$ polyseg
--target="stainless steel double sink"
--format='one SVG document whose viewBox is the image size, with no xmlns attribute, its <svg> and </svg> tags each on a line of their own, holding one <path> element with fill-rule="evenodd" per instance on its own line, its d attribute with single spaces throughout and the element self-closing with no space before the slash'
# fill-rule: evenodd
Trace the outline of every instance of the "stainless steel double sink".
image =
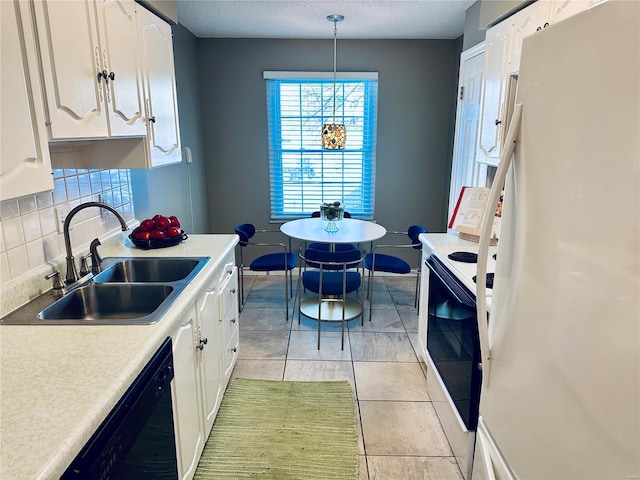
<svg viewBox="0 0 640 480">
<path fill-rule="evenodd" d="M 158 321 L 188 284 L 209 261 L 210 257 L 113 257 L 103 259 L 103 270 L 53 303 L 43 308 L 41 303 L 34 301 L 31 307 L 32 312 L 20 310 L 28 309 L 28 305 L 1 320 L 3 324 L 78 325 L 150 324 Z M 34 315 L 34 310 L 40 312 Z"/>
</svg>

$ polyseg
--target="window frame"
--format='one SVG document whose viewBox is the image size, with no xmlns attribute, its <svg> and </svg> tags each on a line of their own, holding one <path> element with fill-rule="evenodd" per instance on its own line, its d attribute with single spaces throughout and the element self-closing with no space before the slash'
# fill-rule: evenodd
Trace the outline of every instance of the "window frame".
<svg viewBox="0 0 640 480">
<path fill-rule="evenodd" d="M 339 89 L 349 84 L 358 84 L 359 90 L 353 90 L 361 97 L 357 103 L 357 115 L 353 111 L 353 103 L 346 106 L 337 90 L 336 99 L 335 123 L 347 123 L 347 143 L 344 150 L 322 150 L 320 133 L 323 123 L 333 123 L 333 72 L 294 72 L 264 71 L 263 76 L 266 86 L 269 153 L 270 211 L 271 222 L 279 222 L 309 216 L 312 211 L 318 210 L 321 202 L 341 200 L 354 218 L 373 219 L 375 203 L 375 171 L 378 97 L 378 72 L 341 72 L 336 74 L 336 82 Z M 281 97 L 282 85 L 293 84 L 300 90 L 318 85 L 320 94 L 320 105 L 314 113 L 305 112 L 302 99 L 297 107 L 299 115 L 283 115 L 283 105 Z M 283 120 L 299 121 L 300 125 L 291 130 L 300 137 L 298 146 L 284 147 Z M 317 148 L 315 148 L 316 138 L 310 135 L 311 129 L 302 125 L 311 119 L 311 124 L 317 123 Z M 320 166 L 322 181 L 310 180 L 315 174 L 313 166 Z M 300 209 L 292 209 L 291 198 L 300 198 Z M 294 182 L 285 180 L 288 168 L 296 178 Z M 330 168 L 343 178 L 331 181 Z M 286 193 L 286 186 L 289 182 L 298 185 Z M 345 175 L 351 168 L 354 174 L 345 181 Z M 308 200 L 304 201 L 305 187 L 310 191 Z M 326 192 L 337 192 L 347 198 L 335 198 L 335 194 Z M 350 185 L 352 194 L 351 203 L 347 192 Z M 331 95 L 324 94 L 329 85 L 331 89 Z M 352 126 L 352 140 L 350 143 L 350 122 Z M 287 167 L 287 160 L 295 168 Z M 297 188 L 301 197 L 296 196 Z"/>
</svg>

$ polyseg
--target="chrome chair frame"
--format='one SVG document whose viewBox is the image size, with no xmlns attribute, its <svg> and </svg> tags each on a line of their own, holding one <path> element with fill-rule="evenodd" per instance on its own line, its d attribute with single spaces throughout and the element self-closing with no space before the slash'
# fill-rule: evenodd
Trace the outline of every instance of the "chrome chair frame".
<svg viewBox="0 0 640 480">
<path fill-rule="evenodd" d="M 250 240 L 255 235 L 259 233 L 281 233 L 277 230 L 255 229 L 252 224 L 242 224 L 235 227 L 235 232 L 240 236 L 240 242 L 238 242 L 240 266 L 239 264 L 240 286 L 240 310 L 242 310 L 246 302 L 244 294 L 244 250 L 247 246 L 262 247 L 273 247 L 282 248 L 284 261 L 282 268 L 268 271 L 284 271 L 285 275 L 285 311 L 286 321 L 289 321 L 289 298 L 293 298 L 292 285 L 292 271 L 295 267 L 295 264 L 291 269 L 287 263 L 291 247 L 289 238 L 289 249 L 284 243 L 274 242 L 251 242 Z M 245 225 L 251 225 L 254 229 L 254 234 L 246 238 L 244 232 L 239 234 L 239 228 Z M 263 257 L 269 254 L 265 254 L 256 258 L 254 262 Z M 253 271 L 250 264 L 249 269 Z M 253 270 L 255 271 L 264 271 L 262 270 Z"/>
<path fill-rule="evenodd" d="M 322 250 L 306 249 L 304 253 L 299 252 L 298 256 L 301 260 L 298 265 L 299 270 L 297 299 L 298 305 L 298 324 L 301 320 L 301 294 L 306 274 L 313 272 L 306 270 L 306 265 L 319 271 L 317 292 L 318 298 L 318 318 L 314 319 L 318 324 L 318 334 L 317 349 L 320 350 L 321 339 L 322 307 L 322 302 L 342 302 L 341 337 L 341 349 L 344 350 L 345 317 L 347 294 L 361 289 L 361 325 L 364 325 L 364 299 L 363 276 L 358 269 L 364 258 L 364 252 L 357 250 L 330 252 Z M 335 279 L 336 274 L 342 276 L 342 291 L 336 296 L 335 292 L 325 295 L 323 291 L 325 285 L 324 281 L 327 275 L 332 275 Z M 355 273 L 358 277 L 358 288 L 347 290 L 347 273 Z M 328 258 L 342 259 L 342 261 L 326 260 Z M 302 263 L 305 263 L 305 269 L 302 273 Z M 348 272 L 355 268 L 357 272 Z M 358 252 L 357 259 L 354 254 Z"/>
<path fill-rule="evenodd" d="M 421 233 L 426 233 L 426 229 L 418 225 L 414 225 L 407 231 L 387 231 L 387 235 L 397 235 L 410 236 L 410 230 L 416 227 L 416 233 L 410 244 L 379 244 L 374 247 L 370 253 L 366 255 L 363 263 L 363 267 L 369 270 L 368 274 L 367 297 L 369 301 L 369 321 L 371 321 L 373 297 L 373 293 L 372 284 L 376 269 L 375 268 L 376 256 L 378 249 L 403 249 L 410 248 L 418 250 L 418 258 L 416 276 L 416 282 L 414 298 L 414 307 L 419 308 L 419 290 L 421 271 L 420 259 L 421 247 L 417 236 Z M 366 258 L 371 257 L 371 268 L 366 268 Z M 378 270 L 381 271 L 388 271 L 386 270 Z"/>
</svg>

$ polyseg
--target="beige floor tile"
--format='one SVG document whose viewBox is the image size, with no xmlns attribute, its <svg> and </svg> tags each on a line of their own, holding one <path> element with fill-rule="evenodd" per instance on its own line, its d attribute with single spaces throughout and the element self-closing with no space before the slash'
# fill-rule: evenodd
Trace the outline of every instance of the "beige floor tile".
<svg viewBox="0 0 640 480">
<path fill-rule="evenodd" d="M 327 361 L 305 360 L 290 360 L 286 362 L 284 377 L 284 381 L 339 381 L 346 380 L 351 384 L 355 395 L 354 378 L 352 362 L 348 361 Z"/>
<path fill-rule="evenodd" d="M 426 378 L 418 363 L 384 362 L 354 362 L 353 367 L 355 374 L 357 391 L 359 400 L 384 400 L 407 401 L 429 401 L 426 386 Z"/>
<path fill-rule="evenodd" d="M 240 346 L 239 359 L 286 359 L 290 331 L 254 331 L 240 330 Z"/>
<path fill-rule="evenodd" d="M 291 322 L 285 320 L 284 311 L 284 307 L 276 308 L 255 308 L 246 306 L 242 311 L 240 317 L 240 330 L 282 330 L 287 331 L 291 329 Z"/>
<path fill-rule="evenodd" d="M 454 457 L 416 457 L 394 456 L 368 456 L 367 461 L 369 480 L 464 480 L 458 467 Z"/>
<path fill-rule="evenodd" d="M 355 361 L 382 361 L 413 362 L 417 361 L 417 359 L 406 332 L 388 333 L 380 333 L 356 332 L 350 331 L 349 336 L 351 344 L 353 359 Z"/>
<path fill-rule="evenodd" d="M 360 462 L 359 467 L 359 475 L 358 480 L 369 480 L 368 472 L 367 467 L 366 456 L 361 454 L 359 457 Z"/>
<path fill-rule="evenodd" d="M 294 331 L 291 332 L 291 338 L 287 358 L 297 360 L 340 360 L 351 361 L 351 353 L 349 343 L 349 336 L 345 332 L 345 339 L 344 350 L 341 350 L 341 336 L 339 332 L 321 332 L 321 343 L 320 350 L 317 349 L 317 331 Z"/>
<path fill-rule="evenodd" d="M 273 380 L 278 381 L 282 380 L 284 375 L 285 361 L 283 360 L 261 360 L 239 359 L 232 373 L 231 379 L 239 377 L 240 378 L 245 378 L 265 380 Z"/>
<path fill-rule="evenodd" d="M 356 332 L 360 331 L 369 332 L 404 332 L 405 328 L 398 313 L 395 309 L 372 309 L 371 321 L 369 321 L 369 316 L 368 309 L 365 310 L 365 321 L 363 327 L 360 322 L 350 324 L 350 330 Z"/>
<path fill-rule="evenodd" d="M 431 456 L 451 456 L 452 452 L 431 402 L 363 401 L 359 401 L 366 454 L 371 455 Z"/>
</svg>

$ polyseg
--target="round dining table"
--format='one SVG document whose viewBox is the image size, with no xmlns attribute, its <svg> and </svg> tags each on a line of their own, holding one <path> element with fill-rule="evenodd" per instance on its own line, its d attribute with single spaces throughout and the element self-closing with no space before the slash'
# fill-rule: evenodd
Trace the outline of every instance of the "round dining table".
<svg viewBox="0 0 640 480">
<path fill-rule="evenodd" d="M 383 237 L 386 233 L 386 229 L 381 225 L 371 222 L 357 219 L 345 218 L 337 222 L 338 231 L 334 233 L 325 232 L 327 221 L 317 217 L 300 219 L 287 222 L 280 226 L 281 232 L 290 237 L 310 242 L 322 242 L 331 244 L 340 243 L 358 243 L 371 242 Z"/>
<path fill-rule="evenodd" d="M 290 237 L 308 242 L 321 242 L 330 244 L 345 243 L 353 243 L 357 244 L 376 240 L 383 237 L 386 233 L 386 229 L 381 225 L 367 221 L 349 218 L 345 218 L 337 222 L 338 232 L 331 233 L 325 231 L 327 221 L 316 217 L 295 220 L 284 223 L 280 228 L 281 232 Z M 339 303 L 333 302 L 321 302 L 321 312 L 318 316 L 318 299 L 314 297 L 302 301 L 299 306 L 300 313 L 312 319 L 326 321 L 342 321 L 343 313 Z M 345 301 L 345 321 L 363 314 L 363 308 L 362 304 L 348 297 Z"/>
</svg>

